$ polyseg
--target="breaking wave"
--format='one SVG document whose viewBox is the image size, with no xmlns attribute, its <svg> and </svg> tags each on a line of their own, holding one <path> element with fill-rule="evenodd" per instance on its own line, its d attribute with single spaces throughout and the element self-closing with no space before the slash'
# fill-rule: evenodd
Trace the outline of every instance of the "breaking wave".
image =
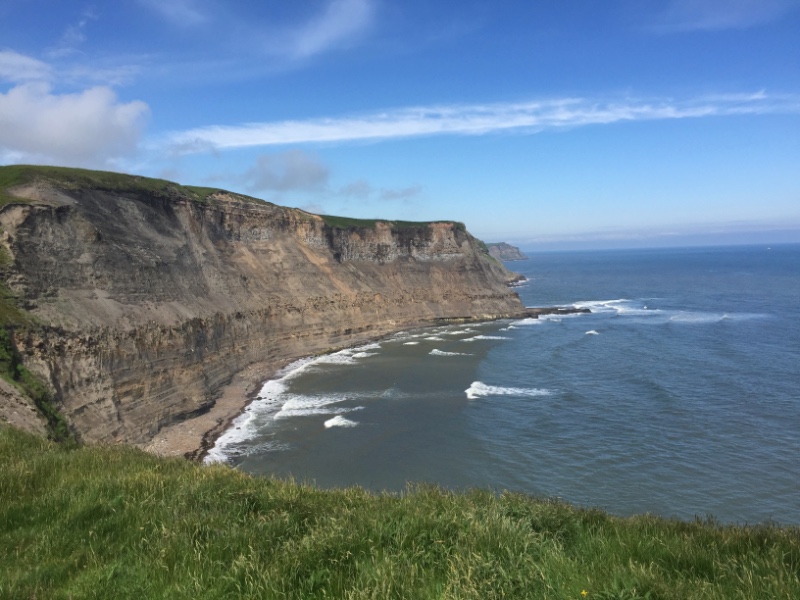
<svg viewBox="0 0 800 600">
<path fill-rule="evenodd" d="M 303 358 L 290 364 L 276 374 L 275 378 L 265 382 L 256 398 L 219 438 L 206 455 L 204 463 L 225 462 L 232 456 L 241 453 L 236 449 L 242 442 L 254 438 L 265 421 L 293 417 L 323 414 L 342 414 L 362 407 L 346 408 L 331 406 L 344 401 L 355 399 L 353 395 L 306 395 L 286 394 L 291 380 L 310 370 L 325 365 L 353 365 L 378 353 L 368 351 L 382 348 L 380 343 L 371 343 L 320 356 Z"/>
<path fill-rule="evenodd" d="M 324 428 L 341 427 L 354 427 L 358 425 L 358 423 L 354 421 L 346 419 L 345 417 L 339 415 L 324 422 Z"/>
<path fill-rule="evenodd" d="M 439 356 L 472 356 L 472 354 L 467 353 L 451 352 L 434 349 L 429 352 L 430 355 Z"/>
<path fill-rule="evenodd" d="M 576 308 L 588 308 L 592 313 L 612 316 L 631 317 L 647 317 L 644 320 L 640 319 L 636 322 L 655 324 L 673 323 L 688 324 L 711 324 L 724 321 L 739 321 L 753 319 L 765 318 L 769 315 L 762 314 L 710 312 L 700 311 L 689 311 L 672 309 L 654 308 L 647 303 L 658 299 L 652 298 L 635 300 L 623 299 L 577 302 L 572 305 Z"/>
<path fill-rule="evenodd" d="M 479 335 L 468 338 L 463 339 L 459 341 L 466 342 L 470 342 L 478 340 L 509 340 L 513 338 L 505 336 L 480 335 Z"/>
<path fill-rule="evenodd" d="M 502 396 L 527 397 L 547 396 L 552 395 L 551 391 L 546 389 L 491 386 L 479 381 L 474 381 L 465 392 L 468 399 L 476 399 L 485 397 Z"/>
</svg>

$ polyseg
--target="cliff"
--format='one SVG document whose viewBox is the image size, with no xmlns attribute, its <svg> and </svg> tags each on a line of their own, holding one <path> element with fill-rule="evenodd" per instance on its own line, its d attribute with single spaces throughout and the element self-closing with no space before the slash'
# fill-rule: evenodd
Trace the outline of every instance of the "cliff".
<svg viewBox="0 0 800 600">
<path fill-rule="evenodd" d="M 207 412 L 234 374 L 256 363 L 278 365 L 295 358 L 344 346 L 412 326 L 438 323 L 451 319 L 490 319 L 518 315 L 524 310 L 516 294 L 506 285 L 514 276 L 480 249 L 480 244 L 458 222 L 397 223 L 322 217 L 221 190 L 180 186 L 166 181 L 108 173 L 56 168 L 12 166 L 0 168 L 0 271 L 3 283 L 1 318 L 25 367 L 48 383 L 54 403 L 78 437 L 87 442 L 146 444 L 162 428 Z M 16 405 L 4 388 L 0 400 L 0 416 L 30 411 Z"/>
<path fill-rule="evenodd" d="M 489 254 L 498 260 L 503 261 L 525 260 L 529 258 L 519 250 L 520 249 L 505 242 L 501 242 L 499 243 L 488 243 L 486 244 Z"/>
</svg>

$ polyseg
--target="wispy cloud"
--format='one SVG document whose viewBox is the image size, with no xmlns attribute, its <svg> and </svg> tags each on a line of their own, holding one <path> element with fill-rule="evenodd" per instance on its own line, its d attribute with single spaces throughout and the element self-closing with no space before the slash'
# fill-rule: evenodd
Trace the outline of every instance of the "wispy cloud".
<svg viewBox="0 0 800 600">
<path fill-rule="evenodd" d="M 28 82 L 42 82 L 66 84 L 73 86 L 85 86 L 100 85 L 116 86 L 130 83 L 141 71 L 141 66 L 134 64 L 117 64 L 94 61 L 77 62 L 66 60 L 54 60 L 52 64 L 8 49 L 0 51 L 0 82 L 6 81 L 13 84 Z M 64 58 L 63 54 L 53 58 Z"/>
<path fill-rule="evenodd" d="M 316 143 L 332 143 L 365 140 L 384 140 L 439 135 L 483 135 L 502 132 L 529 134 L 547 130 L 631 121 L 645 121 L 749 114 L 800 113 L 800 97 L 791 96 L 775 97 L 759 92 L 751 94 L 735 94 L 708 96 L 681 101 L 672 99 L 605 101 L 586 98 L 563 98 L 528 102 L 416 107 L 404 108 L 356 116 L 254 123 L 235 126 L 208 126 L 170 134 L 167 143 L 173 152 L 188 153 L 211 149 L 221 150 L 248 147 Z"/>
<path fill-rule="evenodd" d="M 744 29 L 769 23 L 800 7 L 798 0 L 670 0 L 666 9 L 661 13 L 653 27 L 657 31 L 664 33 L 686 31 L 709 30 Z"/>
<path fill-rule="evenodd" d="M 138 0 L 140 4 L 170 23 L 179 27 L 201 28 L 213 34 L 204 41 L 205 45 L 214 47 L 223 54 L 233 50 L 238 54 L 246 47 L 257 56 L 291 64 L 333 50 L 354 44 L 373 24 L 376 11 L 376 0 L 327 0 L 312 3 L 316 8 L 309 10 L 306 3 L 289 3 L 290 9 L 275 10 L 262 7 L 246 7 L 231 3 L 212 3 L 205 0 Z M 227 31 L 231 37 L 217 35 L 215 29 Z M 281 17 L 279 13 L 290 13 L 292 18 Z M 270 69 L 281 65 L 270 64 Z"/>
<path fill-rule="evenodd" d="M 78 52 L 80 47 L 86 40 L 86 30 L 89 23 L 99 17 L 95 11 L 87 7 L 81 14 L 79 20 L 75 23 L 68 26 L 56 46 L 46 52 L 49 57 L 55 58 L 72 55 Z"/>
<path fill-rule="evenodd" d="M 30 81 L 43 81 L 48 80 L 53 76 L 53 71 L 50 65 L 34 58 L 20 54 L 11 50 L 0 50 L 0 81 L 6 81 L 14 83 Z"/>
<path fill-rule="evenodd" d="M 255 165 L 246 171 L 239 179 L 250 191 L 277 191 L 282 192 L 296 190 L 316 190 L 324 188 L 327 184 L 330 174 L 329 168 L 315 155 L 298 149 L 294 149 L 283 152 L 258 156 Z"/>
<path fill-rule="evenodd" d="M 344 186 L 339 190 L 339 194 L 346 197 L 361 199 L 368 199 L 373 194 L 374 190 L 371 184 L 369 184 L 366 180 L 360 179 L 359 180 L 353 181 Z"/>
<path fill-rule="evenodd" d="M 295 58 L 300 59 L 310 57 L 350 41 L 357 35 L 362 32 L 371 24 L 375 11 L 373 0 L 330 0 L 324 10 L 301 27 L 288 33 L 284 52 Z"/>
<path fill-rule="evenodd" d="M 391 201 L 410 200 L 418 196 L 422 193 L 423 189 L 422 185 L 417 184 L 401 188 L 383 188 L 377 189 L 365 180 L 362 179 L 351 182 L 339 189 L 338 194 L 345 197 L 356 199 L 360 201 L 370 201 L 376 199 L 380 201 Z"/>
<path fill-rule="evenodd" d="M 419 184 L 399 189 L 382 189 L 380 193 L 380 199 L 388 201 L 408 200 L 417 196 L 422 192 L 423 187 Z"/>
<path fill-rule="evenodd" d="M 210 19 L 208 15 L 196 0 L 138 0 L 142 5 L 154 11 L 167 20 L 179 26 L 192 26 L 201 24 L 206 22 Z"/>
</svg>

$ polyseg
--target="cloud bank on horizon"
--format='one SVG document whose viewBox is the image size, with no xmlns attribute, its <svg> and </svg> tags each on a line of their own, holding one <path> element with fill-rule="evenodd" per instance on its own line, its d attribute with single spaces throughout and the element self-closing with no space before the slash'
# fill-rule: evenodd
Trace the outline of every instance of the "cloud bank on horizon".
<svg viewBox="0 0 800 600">
<path fill-rule="evenodd" d="M 646 232 L 659 224 L 680 230 L 717 222 L 800 227 L 800 185 L 790 166 L 800 164 L 800 55 L 800 0 L 659 0 L 645 5 L 622 0 L 577 9 L 568 2 L 535 5 L 517 0 L 466 4 L 457 11 L 416 0 L 326 0 L 312 4 L 245 1 L 235 4 L 196 0 L 144 0 L 58 3 L 32 0 L 0 6 L 0 163 L 44 163 L 120 170 L 242 189 L 283 203 L 360 216 L 384 215 L 388 218 L 457 218 L 487 237 L 566 239 L 613 226 Z M 570 208 L 569 218 L 553 207 Z"/>
</svg>

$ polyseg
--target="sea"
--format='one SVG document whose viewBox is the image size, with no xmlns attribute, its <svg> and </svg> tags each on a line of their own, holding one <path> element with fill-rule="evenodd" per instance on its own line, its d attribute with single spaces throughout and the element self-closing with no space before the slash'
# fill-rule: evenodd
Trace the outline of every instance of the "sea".
<svg viewBox="0 0 800 600">
<path fill-rule="evenodd" d="M 525 305 L 587 307 L 592 313 L 465 324 L 410 330 L 358 347 L 295 362 L 263 385 L 258 397 L 219 439 L 206 461 L 224 461 L 248 473 L 295 480 L 328 489 L 356 485 L 375 491 L 402 492 L 421 482 L 456 490 L 480 488 L 500 493 L 506 490 L 598 508 L 623 516 L 645 513 L 686 520 L 712 518 L 723 523 L 800 525 L 800 245 L 788 245 L 537 253 L 506 265 L 529 279 L 516 290 Z"/>
</svg>

